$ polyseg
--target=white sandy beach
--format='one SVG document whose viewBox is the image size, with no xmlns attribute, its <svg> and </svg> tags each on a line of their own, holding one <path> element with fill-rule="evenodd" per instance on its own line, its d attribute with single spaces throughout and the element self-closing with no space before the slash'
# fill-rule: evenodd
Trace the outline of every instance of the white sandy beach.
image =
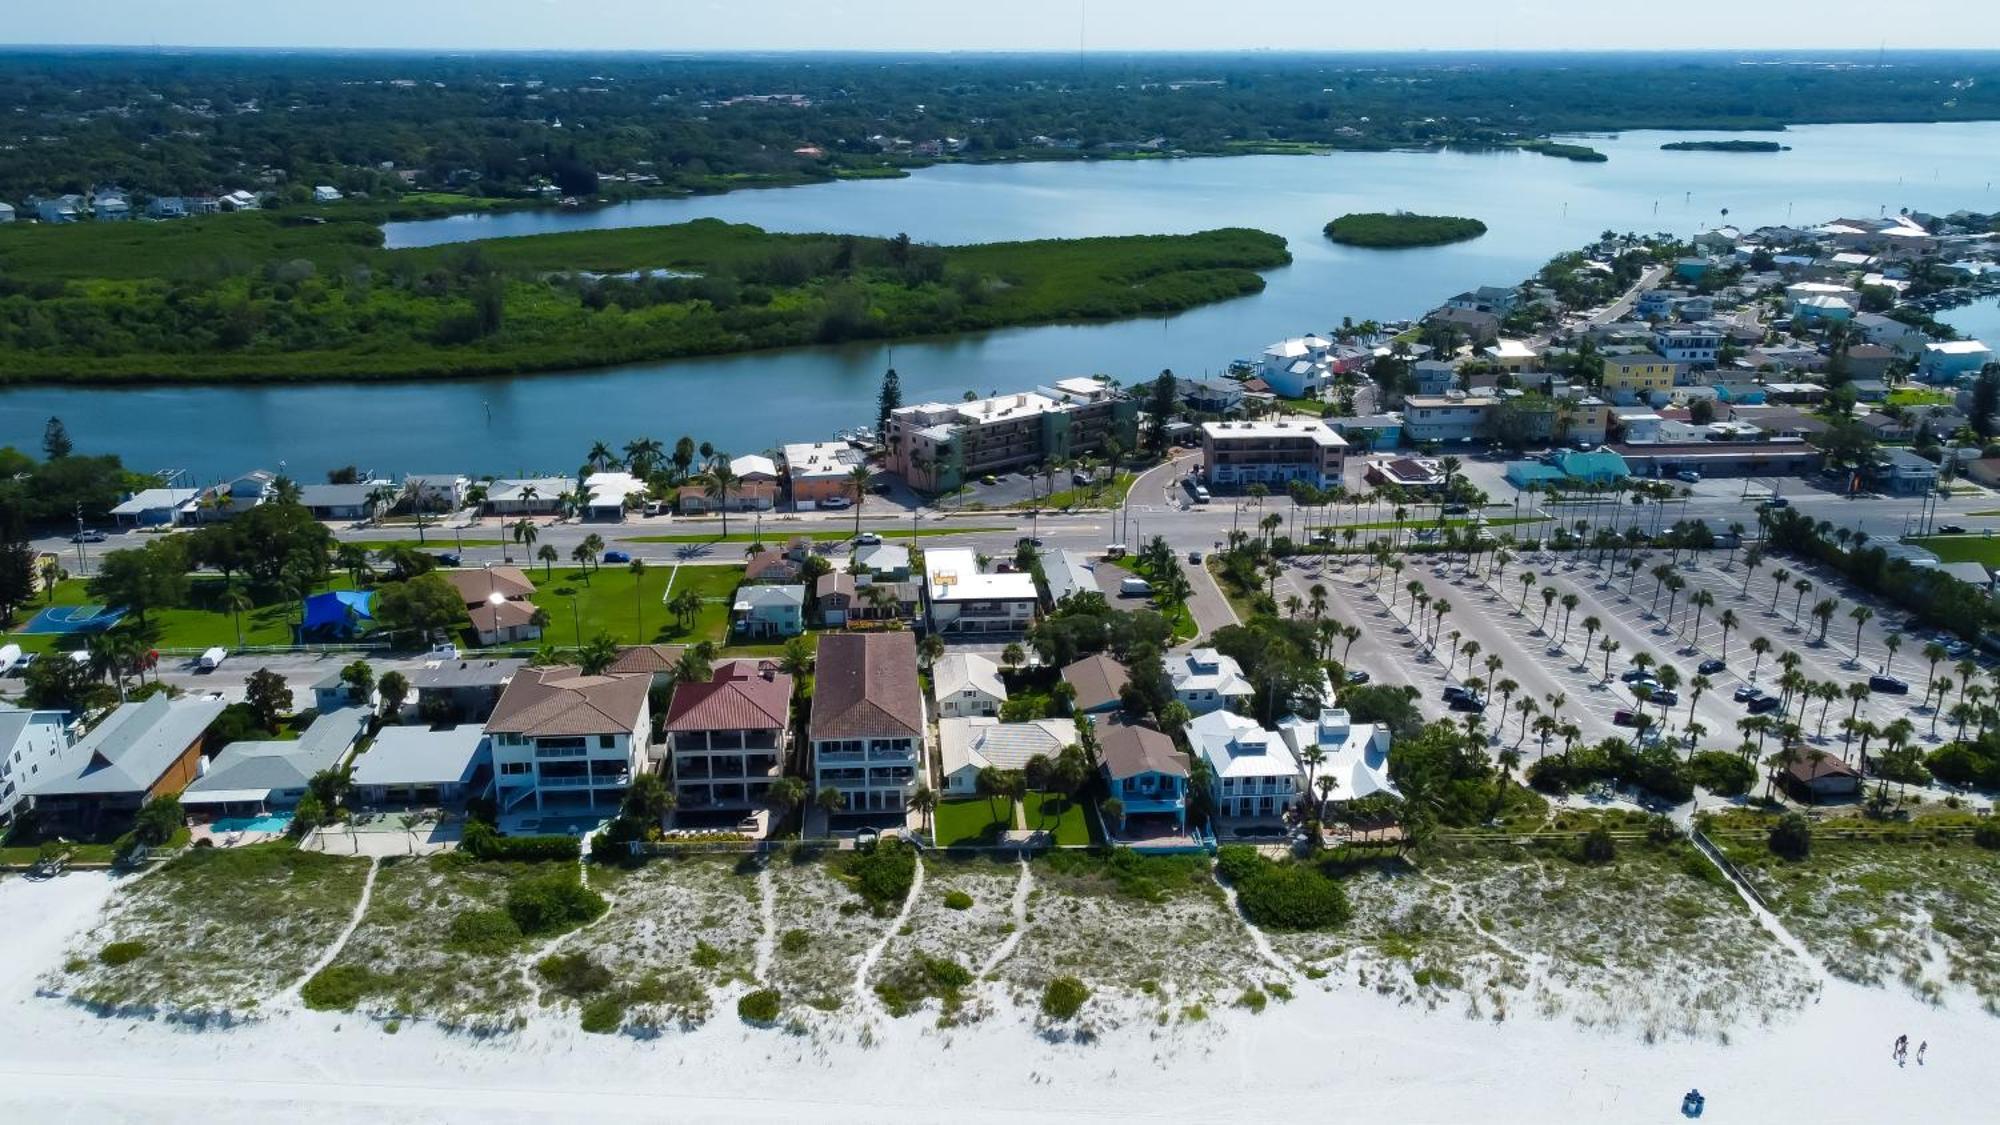
<svg viewBox="0 0 2000 1125">
<path fill-rule="evenodd" d="M 1770 1028 L 1740 1028 L 1729 1042 L 1642 1042 L 1631 1035 L 1533 1019 L 1473 1022 L 1456 1011 L 1425 1012 L 1351 987 L 1330 993 L 1302 981 L 1298 998 L 1255 1015 L 1233 1010 L 1165 1029 L 1134 1019 L 1089 1045 L 1044 1041 L 1025 1014 L 1001 1013 L 969 1028 L 938 1032 L 931 1017 L 848 1017 L 845 1031 L 806 1038 L 746 1027 L 725 1013 L 698 1030 L 649 1040 L 589 1035 L 547 1019 L 510 1038 L 480 1041 L 417 1024 L 391 1034 L 364 1018 L 292 1011 L 228 1030 L 191 1030 L 157 1021 L 99 1018 L 67 1002 L 35 995 L 35 978 L 62 958 L 67 939 L 93 919 L 113 888 L 109 876 L 75 872 L 51 882 L 0 881 L 0 916 L 8 920 L 7 958 L 0 965 L 0 1120 L 206 1122 L 261 1108 L 294 1120 L 573 1120 L 587 1117 L 704 1122 L 758 1117 L 823 1121 L 1180 1120 L 1242 1121 L 1315 1114 L 1403 1122 L 1679 1121 L 1680 1095 L 1692 1085 L 1709 1096 L 1706 1121 L 1952 1121 L 1992 1119 L 1988 1061 L 2000 1040 L 2000 1021 L 1961 995 L 1934 1009 L 1902 992 L 1827 981 L 1823 1001 Z M 1897 1033 L 1931 1044 L 1926 1065 L 1897 1068 L 1889 1051 Z"/>
</svg>

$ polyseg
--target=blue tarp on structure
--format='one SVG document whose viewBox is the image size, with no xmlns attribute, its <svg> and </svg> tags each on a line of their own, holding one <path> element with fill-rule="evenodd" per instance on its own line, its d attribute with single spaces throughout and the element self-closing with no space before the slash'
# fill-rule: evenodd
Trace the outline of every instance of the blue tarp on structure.
<svg viewBox="0 0 2000 1125">
<path fill-rule="evenodd" d="M 1526 488 L 1532 485 L 1567 480 L 1566 474 L 1561 470 L 1551 465 L 1536 461 L 1511 461 L 1505 465 L 1505 478 L 1518 488 Z"/>
<path fill-rule="evenodd" d="M 372 609 L 373 592 L 364 591 L 334 591 L 313 596 L 305 600 L 303 631 L 329 630 L 341 634 L 351 633 L 359 625 L 373 620 Z"/>
</svg>

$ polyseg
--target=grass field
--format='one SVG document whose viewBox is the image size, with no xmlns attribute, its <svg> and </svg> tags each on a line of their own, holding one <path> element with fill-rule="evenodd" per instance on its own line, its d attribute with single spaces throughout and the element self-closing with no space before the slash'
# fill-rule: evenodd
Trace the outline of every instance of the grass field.
<svg viewBox="0 0 2000 1125">
<path fill-rule="evenodd" d="M 1030 791 L 1023 798 L 1023 813 L 1025 822 L 1030 830 L 1044 830 L 1053 832 L 1057 845 L 1086 845 L 1094 842 L 1091 820 L 1082 804 L 1064 795 Z"/>
<path fill-rule="evenodd" d="M 545 581 L 541 570 L 530 575 L 539 583 L 533 601 L 548 612 L 550 623 L 547 635 L 554 644 L 573 644 L 605 632 L 622 643 L 692 643 L 705 640 L 720 643 L 727 638 L 730 600 L 743 575 L 742 567 L 705 565 L 651 566 L 638 581 L 624 565 L 596 567 L 587 574 L 573 567 L 557 568 L 552 581 Z M 687 624 L 676 619 L 662 604 L 671 577 L 673 594 L 693 588 L 704 600 L 701 611 Z"/>
<path fill-rule="evenodd" d="M 1928 537 L 1910 540 L 1916 545 L 1932 551 L 1944 562 L 1978 562 L 1991 567 L 2000 566 L 2000 537 L 1989 537 L 1973 535 L 1955 536 Z"/>
<path fill-rule="evenodd" d="M 1888 405 L 1905 407 L 1923 405 L 1950 405 L 1956 400 L 1952 392 L 1906 387 L 1890 391 L 1886 400 Z"/>
<path fill-rule="evenodd" d="M 153 610 L 147 621 L 159 630 L 155 645 L 162 649 L 203 650 L 212 646 L 238 647 L 237 623 L 229 613 L 205 608 L 219 598 L 225 583 L 217 576 L 196 577 L 191 584 L 189 608 Z M 298 620 L 299 606 L 290 602 L 257 607 L 241 616 L 242 644 L 249 646 L 281 646 L 293 643 L 292 625 Z M 73 605 L 94 603 L 84 579 L 68 579 L 58 584 L 51 596 L 43 596 L 18 611 L 16 626 L 25 625 L 39 610 L 50 604 Z M 31 653 L 83 648 L 88 634 L 9 634 L 6 639 Z M 314 591 L 353 588 L 346 574 L 336 573 L 329 584 Z M 129 614 L 115 629 L 137 629 L 138 621 Z"/>
<path fill-rule="evenodd" d="M 965 798 L 940 801 L 933 815 L 935 838 L 939 847 L 996 843 L 1001 833 L 1011 827 L 1012 802 L 998 799 Z"/>
</svg>

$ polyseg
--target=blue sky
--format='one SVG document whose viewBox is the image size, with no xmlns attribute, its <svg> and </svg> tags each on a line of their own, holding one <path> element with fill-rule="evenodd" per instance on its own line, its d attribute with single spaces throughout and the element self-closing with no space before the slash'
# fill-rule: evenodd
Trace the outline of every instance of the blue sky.
<svg viewBox="0 0 2000 1125">
<path fill-rule="evenodd" d="M 1684 0 L 1664 6 L 1615 0 L 1424 0 L 1400 4 L 1346 0 L 799 0 L 169 0 L 96 0 L 79 6 L 18 0 L 0 23 L 0 42 L 196 46 L 632 50 L 1076 50 L 1080 42 L 1096 50 L 1282 50 L 1788 48 L 2000 48 L 2000 2 L 1982 0 Z"/>
</svg>

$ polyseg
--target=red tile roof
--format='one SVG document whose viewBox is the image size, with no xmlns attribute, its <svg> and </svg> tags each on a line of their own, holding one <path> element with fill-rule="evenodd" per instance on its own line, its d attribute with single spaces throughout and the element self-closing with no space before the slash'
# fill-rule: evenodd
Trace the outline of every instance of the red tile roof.
<svg viewBox="0 0 2000 1125">
<path fill-rule="evenodd" d="M 781 729 L 789 723 L 789 705 L 793 686 L 791 677 L 780 672 L 768 661 L 734 660 L 716 667 L 710 682 L 677 685 L 665 722 L 669 731 L 746 730 Z"/>
<path fill-rule="evenodd" d="M 812 738 L 923 737 L 924 715 L 917 675 L 917 657 L 914 636 L 908 632 L 822 634 L 819 642 L 810 728 Z"/>
</svg>

